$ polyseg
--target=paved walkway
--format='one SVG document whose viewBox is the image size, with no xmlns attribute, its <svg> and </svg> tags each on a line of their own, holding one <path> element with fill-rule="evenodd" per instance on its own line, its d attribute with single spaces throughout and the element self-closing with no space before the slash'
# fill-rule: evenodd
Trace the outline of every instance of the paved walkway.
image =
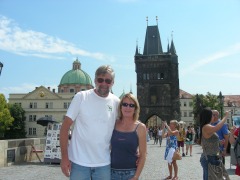
<svg viewBox="0 0 240 180">
<path fill-rule="evenodd" d="M 42 164 L 37 162 L 28 163 L 19 165 L 12 165 L 14 166 L 0 168 L 0 180 L 30 180 L 32 179 L 37 180 L 65 180 L 69 179 L 65 177 L 62 173 L 59 165 Z M 148 151 L 147 160 L 143 172 L 142 172 L 140 180 L 161 180 L 168 176 L 168 171 L 167 162 L 163 160 L 164 153 L 165 149 L 165 141 L 163 141 L 163 146 L 159 148 L 159 145 L 153 145 L 153 141 L 148 142 Z M 199 159 L 202 151 L 200 145 L 193 145 L 193 157 L 187 156 L 182 159 L 183 160 L 178 161 L 179 173 L 179 179 L 184 180 L 198 180 L 202 179 L 202 168 L 200 165 Z M 230 169 L 230 158 L 229 155 L 226 159 L 226 168 L 232 180 L 239 180 L 240 178 L 239 176 L 234 175 L 235 166 L 232 166 L 232 169 Z"/>
</svg>

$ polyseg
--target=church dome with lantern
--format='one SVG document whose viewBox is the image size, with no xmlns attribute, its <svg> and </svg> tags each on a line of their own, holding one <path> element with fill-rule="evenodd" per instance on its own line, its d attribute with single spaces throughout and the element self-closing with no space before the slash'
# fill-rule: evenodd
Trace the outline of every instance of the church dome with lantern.
<svg viewBox="0 0 240 180">
<path fill-rule="evenodd" d="M 73 68 L 64 74 L 61 79 L 60 83 L 58 87 L 58 92 L 61 93 L 76 93 L 80 91 L 91 89 L 93 88 L 92 81 L 90 77 L 86 72 L 81 69 L 81 64 L 77 58 L 73 63 Z"/>
</svg>

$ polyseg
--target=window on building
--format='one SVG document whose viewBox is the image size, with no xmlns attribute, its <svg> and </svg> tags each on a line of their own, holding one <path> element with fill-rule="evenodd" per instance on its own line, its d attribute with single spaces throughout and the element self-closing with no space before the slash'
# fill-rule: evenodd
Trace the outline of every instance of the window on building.
<svg viewBox="0 0 240 180">
<path fill-rule="evenodd" d="M 143 76 L 143 80 L 146 80 L 146 74 L 144 72 Z"/>
<path fill-rule="evenodd" d="M 184 117 L 187 117 L 187 112 L 184 112 Z"/>
<path fill-rule="evenodd" d="M 70 93 L 74 93 L 74 89 L 70 89 Z"/>
<path fill-rule="evenodd" d="M 22 104 L 20 103 L 15 103 L 15 104 L 20 106 L 20 108 Z"/>
<path fill-rule="evenodd" d="M 33 134 L 33 128 L 29 128 L 28 134 L 31 135 Z"/>
<path fill-rule="evenodd" d="M 189 112 L 189 117 L 192 117 L 193 116 L 193 112 Z"/>
<path fill-rule="evenodd" d="M 29 107 L 29 108 L 33 108 L 36 109 L 37 107 L 37 102 L 30 102 Z"/>
<path fill-rule="evenodd" d="M 32 128 L 32 135 L 36 135 L 36 128 Z"/>
<path fill-rule="evenodd" d="M 186 101 L 185 103 L 184 101 L 184 107 L 188 106 L 187 105 Z"/>
<path fill-rule="evenodd" d="M 34 102 L 34 109 L 38 108 L 37 107 L 37 102 Z"/>
<path fill-rule="evenodd" d="M 230 121 L 228 117 L 227 122 L 227 124 L 229 124 L 229 120 Z"/>
<path fill-rule="evenodd" d="M 31 115 L 29 115 L 29 121 L 33 121 L 33 116 Z"/>
<path fill-rule="evenodd" d="M 53 107 L 53 102 L 46 102 L 45 107 L 47 109 L 52 109 Z"/>
<path fill-rule="evenodd" d="M 149 80 L 149 74 L 147 74 L 147 80 Z"/>
<path fill-rule="evenodd" d="M 37 117 L 36 115 L 33 115 L 33 121 L 36 121 Z"/>
<path fill-rule="evenodd" d="M 164 73 L 161 73 L 160 75 L 160 79 L 164 79 Z"/>
<path fill-rule="evenodd" d="M 70 102 L 64 102 L 64 109 L 68 109 L 70 105 Z"/>
</svg>

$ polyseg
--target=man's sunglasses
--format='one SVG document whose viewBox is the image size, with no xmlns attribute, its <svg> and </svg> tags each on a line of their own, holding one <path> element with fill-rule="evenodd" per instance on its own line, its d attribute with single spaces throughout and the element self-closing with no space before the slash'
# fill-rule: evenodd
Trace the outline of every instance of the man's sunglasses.
<svg viewBox="0 0 240 180">
<path fill-rule="evenodd" d="M 128 107 L 133 108 L 135 107 L 135 104 L 122 103 L 121 105 L 125 107 L 126 107 L 130 106 Z"/>
<path fill-rule="evenodd" d="M 106 84 L 111 84 L 112 82 L 112 80 L 110 79 L 97 78 L 97 82 L 99 83 L 103 83 L 105 81 Z"/>
</svg>

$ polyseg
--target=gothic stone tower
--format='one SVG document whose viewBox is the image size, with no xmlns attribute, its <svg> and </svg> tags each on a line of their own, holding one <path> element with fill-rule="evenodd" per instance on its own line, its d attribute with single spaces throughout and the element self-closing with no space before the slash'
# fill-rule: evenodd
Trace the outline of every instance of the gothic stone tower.
<svg viewBox="0 0 240 180">
<path fill-rule="evenodd" d="M 170 49 L 168 44 L 167 52 L 163 52 L 161 42 L 158 26 L 147 26 L 143 55 L 138 50 L 138 46 L 137 44 L 135 55 L 135 65 L 137 77 L 137 97 L 139 101 L 141 109 L 140 116 L 140 120 L 145 123 L 151 116 L 156 115 L 163 120 L 169 121 L 173 119 L 180 120 L 181 115 L 180 114 L 179 87 L 178 59 L 173 41 L 171 41 Z"/>
</svg>

